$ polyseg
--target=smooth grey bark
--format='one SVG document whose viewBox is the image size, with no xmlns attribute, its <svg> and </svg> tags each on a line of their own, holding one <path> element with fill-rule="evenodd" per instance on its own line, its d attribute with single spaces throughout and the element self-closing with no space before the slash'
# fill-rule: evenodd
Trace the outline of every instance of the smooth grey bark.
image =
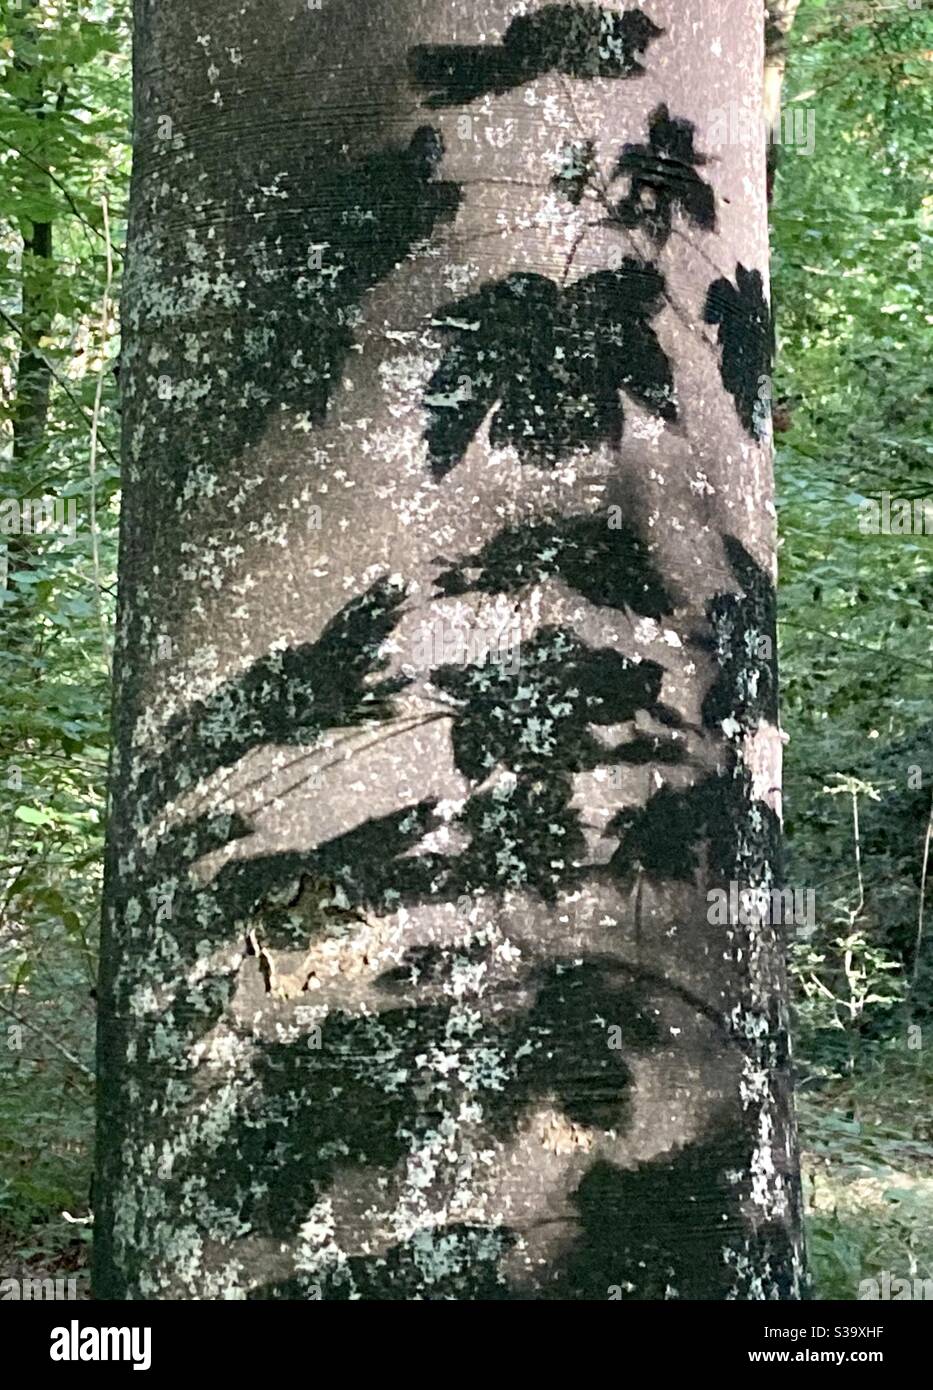
<svg viewBox="0 0 933 1390">
<path fill-rule="evenodd" d="M 95 1211 L 96 1295 L 107 1298 L 418 1299 L 797 1298 L 803 1277 L 781 929 L 714 912 L 710 895 L 779 883 L 780 748 L 775 673 L 764 142 L 760 139 L 762 26 L 758 0 L 653 0 L 645 12 L 581 5 L 350 3 L 171 6 L 136 0 L 135 164 L 124 310 L 124 481 L 115 732 L 100 995 L 100 1109 Z M 752 138 L 736 139 L 735 105 L 748 115 Z"/>
</svg>

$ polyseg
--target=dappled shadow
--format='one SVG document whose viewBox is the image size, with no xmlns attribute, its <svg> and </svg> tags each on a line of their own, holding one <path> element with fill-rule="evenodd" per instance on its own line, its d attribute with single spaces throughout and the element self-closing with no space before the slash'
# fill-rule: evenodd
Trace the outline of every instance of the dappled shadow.
<svg viewBox="0 0 933 1390">
<path fill-rule="evenodd" d="M 726 794 L 732 773 L 727 779 L 714 776 L 707 777 L 685 788 L 663 787 L 653 793 L 644 805 L 620 809 L 611 820 L 608 830 L 620 841 L 610 861 L 610 870 L 625 879 L 639 869 L 656 881 L 672 880 L 691 884 L 701 868 L 701 852 L 708 848 L 714 857 L 709 865 L 717 881 L 727 877 L 727 864 L 716 863 L 715 852 L 728 846 L 731 827 L 731 812 Z"/>
<path fill-rule="evenodd" d="M 318 1037 L 294 1023 L 296 1001 L 277 1001 L 272 1032 L 249 1032 L 249 1076 L 224 1127 L 177 1159 L 161 1190 L 166 1203 L 180 1203 L 186 1182 L 200 1181 L 209 1206 L 252 1237 L 292 1243 L 295 1275 L 258 1283 L 250 1298 L 512 1298 L 520 1296 L 501 1268 L 518 1232 L 453 1221 L 385 1246 L 383 1252 L 332 1259 L 313 1235 L 315 1211 L 355 1211 L 356 1172 L 378 1174 L 381 1192 L 421 1190 L 416 1169 L 457 1107 L 481 1096 L 479 1136 L 506 1146 L 542 1105 L 588 1132 L 625 1136 L 632 1117 L 634 1057 L 651 1057 L 662 1045 L 656 1000 L 675 997 L 729 1049 L 751 1048 L 710 1001 L 650 966 L 594 951 L 530 962 L 508 977 L 498 974 L 493 941 L 465 923 L 454 943 L 422 942 L 360 986 L 365 1006 L 329 1001 L 327 982 L 296 1000 L 317 1019 Z M 248 963 L 247 928 L 270 950 L 301 951 L 332 933 L 347 940 L 369 914 L 435 903 L 500 899 L 517 890 L 552 905 L 560 892 L 644 876 L 653 885 L 724 882 L 734 875 L 735 767 L 622 807 L 606 829 L 619 843 L 607 866 L 590 864 L 580 815 L 573 805 L 573 774 L 619 763 L 683 764 L 684 749 L 633 728 L 636 713 L 676 731 L 683 720 L 661 700 L 662 666 L 589 646 L 567 628 L 544 627 L 522 648 L 519 668 L 477 663 L 437 667 L 430 679 L 449 707 L 454 764 L 473 788 L 451 823 L 460 833 L 456 850 L 425 849 L 420 842 L 439 822 L 439 806 L 428 798 L 300 851 L 233 859 L 204 884 L 193 872 L 201 858 L 252 832 L 245 817 L 213 813 L 167 831 L 146 865 L 142 906 L 157 922 L 161 888 L 173 885 L 162 930 L 172 941 L 165 1010 L 173 1019 L 174 1041 L 140 1031 L 120 986 L 105 1030 L 115 1057 L 137 1038 L 132 1075 L 143 1093 L 158 1093 L 184 1066 L 191 1047 L 231 1014 L 244 966 L 186 974 L 200 959 L 238 945 Z M 722 1149 L 701 1144 L 628 1170 L 595 1161 L 574 1193 L 573 1240 L 540 1298 L 721 1297 L 730 1280 L 721 1258 L 722 1240 L 740 1227 L 740 1186 L 725 1182 Z M 186 713 L 173 729 L 173 749 L 204 774 L 235 760 L 225 712 L 239 711 L 237 755 L 269 741 L 307 741 L 325 726 L 388 716 L 399 681 L 383 676 L 382 648 L 402 612 L 401 592 L 377 584 L 339 613 L 319 640 L 260 661 Z M 440 587 L 455 592 L 467 582 L 505 592 L 525 577 L 526 542 L 549 546 L 548 564 L 585 587 L 581 553 L 605 553 L 589 519 L 572 518 L 565 529 L 504 530 L 479 553 L 442 572 Z M 724 683 L 734 686 L 731 654 L 744 626 L 763 627 L 773 607 L 767 578 L 737 541 L 726 549 L 741 591 L 712 599 L 704 641 Z M 333 889 L 333 910 L 311 922 L 294 908 L 302 882 L 312 875 Z M 602 597 L 612 604 L 661 587 L 647 562 Z M 714 1205 L 723 1230 L 683 1217 L 697 1193 Z M 486 977 L 489 985 L 466 1005 L 457 1004 L 458 979 Z M 629 729 L 613 746 L 593 737 L 600 725 Z M 721 712 L 714 678 L 705 712 L 713 727 Z M 261 1010 L 265 998 L 253 965 L 251 1001 Z M 437 1197 L 456 1172 L 431 1178 Z M 768 836 L 778 832 L 774 817 L 762 807 Z M 607 1046 L 609 1024 L 621 1033 L 618 1048 Z M 776 1012 L 771 1039 L 777 1049 L 783 1034 Z M 116 909 L 125 914 L 133 893 L 127 887 Z M 511 775 L 485 786 L 495 770 Z"/>
<path fill-rule="evenodd" d="M 756 1297 L 753 1272 L 772 1260 L 775 1275 L 788 1264 L 790 1249 L 782 1226 L 764 1220 L 750 1246 L 738 1175 L 744 1170 L 754 1140 L 748 1118 L 737 1111 L 728 1118 L 720 1115 L 705 1138 L 627 1170 L 601 1160 L 590 1168 L 571 1199 L 579 1214 L 580 1231 L 573 1247 L 555 1274 L 554 1297 L 577 1300 L 720 1300 L 735 1296 L 736 1285 L 747 1284 L 746 1297 Z M 794 1296 L 788 1282 L 783 1297 Z"/>
<path fill-rule="evenodd" d="M 693 641 L 698 647 L 705 648 L 714 658 L 716 676 L 704 698 L 702 709 L 704 726 L 710 730 L 720 730 L 723 721 L 729 718 L 752 730 L 762 720 L 776 726 L 778 721 L 776 598 L 773 581 L 736 538 L 727 534 L 722 538 L 725 554 L 739 587 L 738 593 L 726 592 L 717 595 L 707 606 L 708 634 L 695 634 Z"/>
<path fill-rule="evenodd" d="M 226 304 L 230 326 L 213 336 L 211 384 L 199 411 L 210 423 L 210 435 L 191 423 L 189 395 L 202 389 L 188 357 L 186 339 L 166 321 L 160 347 L 159 380 L 167 385 L 160 417 L 179 433 L 167 457 L 176 471 L 175 487 L 182 488 L 198 457 L 236 457 L 263 436 L 270 422 L 292 430 L 295 414 L 309 426 L 323 422 L 330 402 L 341 381 L 363 312 L 363 297 L 408 257 L 415 255 L 439 225 L 453 221 L 461 200 L 460 185 L 436 177 L 445 150 L 440 132 L 425 124 L 404 144 L 392 144 L 355 159 L 344 141 L 324 140 L 295 155 L 285 171 L 275 168 L 264 179 L 254 166 L 241 170 L 234 150 L 223 194 L 241 213 L 228 222 L 229 245 L 217 271 L 180 263 L 174 275 L 179 287 L 197 282 L 186 294 L 210 295 Z M 243 282 L 234 286 L 224 268 L 227 263 L 250 268 Z M 239 186 L 231 199 L 229 179 Z"/>
<path fill-rule="evenodd" d="M 727 1118 L 722 1114 L 701 1139 L 628 1169 L 601 1159 L 591 1164 L 570 1198 L 574 1232 L 566 1248 L 532 1293 L 523 1293 L 502 1274 L 502 1263 L 520 1240 L 520 1232 L 507 1226 L 487 1227 L 456 1223 L 424 1231 L 378 1255 L 357 1256 L 251 1292 L 253 1300 L 308 1299 L 339 1302 L 345 1299 L 515 1301 L 530 1297 L 544 1301 L 719 1300 L 734 1297 L 737 1286 L 749 1298 L 761 1297 L 754 1270 L 771 1266 L 779 1283 L 792 1254 L 782 1224 L 763 1217 L 750 1239 L 738 1178 L 753 1140 L 747 1117 L 737 1113 Z M 794 1298 L 790 1280 L 784 1278 L 776 1296 Z"/>
<path fill-rule="evenodd" d="M 256 1288 L 248 1296 L 251 1301 L 350 1301 L 516 1301 L 501 1270 L 501 1261 L 515 1245 L 519 1235 L 507 1226 L 484 1226 L 455 1222 L 440 1228 L 426 1229 L 379 1255 L 355 1255 L 340 1264 Z"/>
<path fill-rule="evenodd" d="M 634 526 L 604 511 L 506 527 L 476 553 L 458 558 L 435 580 L 439 592 L 452 596 L 471 592 L 515 594 L 552 578 L 558 578 L 595 605 L 619 609 L 628 608 L 640 615 L 658 618 L 672 611 L 673 601 L 643 539 Z"/>
<path fill-rule="evenodd" d="M 482 1089 L 483 1132 L 506 1141 L 539 1102 L 546 1101 L 576 1124 L 625 1132 L 630 1110 L 631 1073 L 626 1059 L 649 1050 L 659 1041 L 648 990 L 611 960 L 555 960 L 529 971 L 514 994 L 497 998 L 498 1009 L 485 1007 L 482 1031 L 454 1009 L 444 987 L 463 962 L 454 950 L 443 968 L 437 959 L 435 981 L 413 980 L 414 971 L 404 966 L 375 981 L 388 995 L 386 1007 L 362 1016 L 333 1010 L 322 1023 L 319 1042 L 260 1043 L 254 1065 L 255 1087 L 228 1140 L 213 1151 L 205 1193 L 252 1229 L 284 1238 L 300 1226 L 309 1209 L 332 1191 L 335 1176 L 356 1168 L 376 1168 L 386 1176 L 411 1156 L 430 1147 L 432 1132 L 442 1132 L 455 1099 Z M 625 1050 L 607 1046 L 607 1020 L 621 1030 Z M 449 1059 L 448 1079 L 438 1087 L 438 1054 Z M 180 1163 L 171 1180 L 183 1186 L 190 1173 Z M 479 1074 L 494 1066 L 496 1085 L 483 1084 Z M 250 1176 L 262 1173 L 262 1183 L 250 1189 Z M 392 995 L 408 996 L 393 1008 Z M 414 970 L 424 972 L 423 958 Z"/>
<path fill-rule="evenodd" d="M 751 436 L 759 440 L 765 436 L 770 410 L 770 377 L 774 343 L 771 310 L 764 292 L 764 281 L 760 271 L 748 269 L 739 263 L 736 267 L 735 284 L 724 278 L 718 279 L 709 286 L 704 312 L 704 321 L 718 326 L 718 338 L 722 349 L 720 369 L 723 384 L 734 399 L 736 410 L 745 429 Z"/>
<path fill-rule="evenodd" d="M 667 105 L 662 103 L 652 112 L 649 123 L 649 141 L 647 145 L 630 143 L 624 146 L 612 172 L 612 179 L 628 179 L 628 193 L 613 205 L 609 221 L 628 229 L 643 228 L 659 246 L 664 246 L 670 237 L 675 212 L 679 210 L 687 220 L 705 232 L 715 230 L 716 221 L 713 189 L 696 174 L 695 167 L 705 163 L 707 158 L 694 149 L 695 126 L 687 120 L 670 117 Z"/>
<path fill-rule="evenodd" d="M 743 1025 L 731 943 L 709 951 L 702 916 L 702 891 L 774 859 L 777 819 L 765 806 L 739 842 L 735 821 L 754 800 L 734 732 L 776 714 L 773 671 L 749 664 L 749 642 L 773 631 L 772 583 L 737 540 L 724 542 L 732 578 L 702 612 L 662 574 L 641 518 L 604 511 L 504 526 L 474 553 L 436 560 L 434 604 L 471 594 L 520 598 L 551 580 L 598 608 L 654 621 L 689 606 L 699 621 L 687 638 L 708 677 L 698 728 L 665 697 L 691 702 L 694 665 L 672 655 L 675 672 L 543 618 L 511 662 L 440 663 L 421 680 L 392 671 L 407 601 L 404 585 L 381 580 L 347 601 L 315 639 L 270 651 L 168 720 L 150 766 L 121 765 L 109 873 L 110 960 L 101 992 L 103 1202 L 125 1187 L 138 1225 L 180 1211 L 199 1254 L 138 1229 L 122 1248 L 151 1257 L 150 1286 L 185 1284 L 173 1261 L 198 1266 L 202 1234 L 220 1249 L 210 1272 L 255 1299 L 512 1299 L 521 1296 L 520 1257 L 536 1223 L 562 1228 L 533 1277 L 545 1298 L 724 1297 L 737 1280 L 725 1252 L 749 1259 L 750 1163 L 760 1104 L 720 1108 L 763 1043 Z M 204 390 L 223 390 L 223 410 L 192 417 L 176 407 L 164 466 L 181 490 L 200 458 L 238 457 L 274 427 L 312 431 L 325 420 L 363 319 L 365 296 L 458 214 L 463 188 L 441 178 L 442 135 L 429 125 L 365 157 L 343 131 L 291 156 L 286 171 L 232 150 L 230 239 L 218 265 L 172 266 L 185 303 L 225 312 Z M 627 397 L 662 423 L 679 420 L 673 366 L 655 330 L 667 290 L 656 264 L 632 257 L 568 283 L 522 269 L 438 307 L 421 324 L 440 339 L 440 361 L 421 391 L 428 468 L 438 483 L 460 464 L 487 420 L 491 448 L 512 450 L 523 467 L 553 469 L 582 452 L 621 444 Z M 661 29 L 643 12 L 578 3 L 547 5 L 511 18 L 500 42 L 411 47 L 408 74 L 425 107 L 439 110 L 506 93 L 549 72 L 575 79 L 632 79 Z M 343 730 L 389 739 L 405 694 L 410 726 L 445 719 L 457 800 L 426 794 L 376 815 L 361 777 L 326 795 L 350 801 L 354 814 L 301 836 L 300 805 L 276 784 L 283 747 L 320 762 Z M 709 233 L 717 214 L 691 123 L 656 106 L 646 143 L 624 145 L 611 176 L 628 181 L 608 220 L 664 246 L 678 218 Z M 770 325 L 761 274 L 741 267 L 709 288 L 704 318 L 719 327 L 723 381 L 752 433 Z M 693 1144 L 637 1162 L 638 1098 L 667 1107 L 667 1073 L 681 1059 Z M 149 336 L 166 377 L 197 391 L 176 313 Z M 596 140 L 572 147 L 551 185 L 577 204 L 596 177 Z M 579 776 L 635 767 L 654 774 L 625 776 L 597 826 L 587 823 Z M 786 1063 L 778 999 L 764 1008 L 770 1066 Z M 266 750 L 248 766 L 264 805 L 215 776 Z M 529 1154 L 534 1195 L 482 1206 L 498 1180 L 513 1194 Z M 308 957 L 278 990 L 263 962 L 276 952 Z M 105 1267 L 98 1295 L 122 1297 L 139 1273 Z M 641 955 L 641 892 L 651 895 L 654 935 Z M 144 721 L 143 691 L 131 661 L 126 693 Z M 285 811 L 291 848 L 269 853 Z M 632 1141 L 630 1167 L 608 1162 Z M 225 261 L 250 273 L 233 285 Z M 681 937 L 673 919 L 692 900 Z"/>
<path fill-rule="evenodd" d="M 145 799 L 157 788 L 165 802 L 171 794 L 239 761 L 250 750 L 267 744 L 300 745 L 311 743 L 325 730 L 388 719 L 392 712 L 392 698 L 409 683 L 403 676 L 374 680 L 389 662 L 380 650 L 400 620 L 406 593 L 400 585 L 381 579 L 352 599 L 329 621 L 318 639 L 271 652 L 169 720 L 162 733 L 163 754 L 140 781 L 137 795 Z"/>
<path fill-rule="evenodd" d="M 655 661 L 635 661 L 612 649 L 591 649 L 568 629 L 542 627 L 532 640 L 522 645 L 519 670 L 500 665 L 443 666 L 432 673 L 432 682 L 459 702 L 451 733 L 455 765 L 471 780 L 481 781 L 500 763 L 521 775 L 590 769 L 606 761 L 605 748 L 588 732 L 588 726 L 626 723 L 640 708 L 652 712 L 673 725 L 679 721 L 659 700 L 663 671 Z M 535 739 L 535 727 L 550 713 L 548 727 Z"/>
<path fill-rule="evenodd" d="M 610 870 L 624 880 L 641 870 L 657 881 L 692 882 L 704 866 L 711 885 L 748 877 L 736 865 L 735 793 L 739 784 L 742 802 L 756 807 L 757 840 L 763 848 L 763 856 L 776 868 L 780 863 L 781 820 L 771 806 L 755 796 L 748 768 L 739 769 L 731 756 L 721 772 L 705 775 L 685 787 L 661 786 L 642 805 L 624 807 L 615 814 L 609 828 L 619 842 L 610 862 Z M 735 536 L 723 536 L 724 551 L 738 588 L 715 595 L 706 605 L 706 626 L 691 635 L 691 646 L 708 654 L 714 674 L 702 702 L 702 722 L 709 735 L 721 737 L 725 727 L 754 732 L 761 723 L 778 726 L 776 658 L 776 606 L 773 582 Z"/>
<path fill-rule="evenodd" d="M 724 1015 L 715 988 L 633 950 L 616 906 L 644 879 L 659 904 L 737 875 L 734 812 L 752 793 L 723 730 L 773 711 L 773 680 L 741 681 L 746 636 L 773 627 L 771 583 L 737 541 L 725 548 L 735 582 L 711 600 L 692 642 L 712 671 L 698 730 L 664 699 L 665 668 L 546 621 L 521 645 L 516 665 L 494 660 L 438 665 L 427 673 L 428 700 L 410 676 L 387 674 L 407 596 L 401 583 L 377 582 L 342 606 L 317 639 L 268 653 L 169 720 L 158 757 L 132 782 L 121 772 L 127 839 L 108 903 L 125 951 L 101 995 L 103 1069 L 139 1095 L 167 1097 L 157 1123 L 111 1097 L 102 1111 L 102 1168 L 115 1168 L 136 1131 L 186 1129 L 159 1177 L 159 1209 L 181 1210 L 196 1191 L 204 1228 L 226 1230 L 231 1248 L 279 1252 L 250 1277 L 252 1298 L 517 1298 L 507 1265 L 525 1238 L 520 1213 L 489 1225 L 464 1208 L 479 1167 L 520 1152 L 530 1126 L 547 1117 L 567 1236 L 543 1282 L 545 1297 L 722 1297 L 731 1283 L 723 1242 L 743 1230 L 755 1105 L 728 1132 L 626 1169 L 587 1155 L 597 1141 L 619 1145 L 634 1128 L 636 1067 L 666 1066 L 680 1025 L 663 1027 L 662 1003 L 716 1047 L 716 1076 L 734 1092 L 739 1062 L 759 1045 Z M 581 451 L 622 441 L 625 395 L 662 422 L 678 420 L 673 369 L 654 328 L 666 282 L 654 264 L 632 258 L 568 284 L 519 271 L 434 311 L 442 356 L 423 393 L 428 464 L 436 481 L 457 467 L 486 419 L 492 448 L 510 447 L 524 466 L 552 468 Z M 218 431 L 229 453 L 257 439 L 280 408 L 322 421 L 353 344 L 362 297 L 459 208 L 461 188 L 438 178 L 442 138 L 428 126 L 360 161 L 329 147 L 283 175 L 282 212 L 264 204 L 250 258 L 268 310 L 258 323 L 248 304 L 232 336 L 230 398 L 240 400 Z M 249 853 L 255 824 L 233 809 L 199 811 L 219 796 L 199 784 L 269 746 L 320 752 L 324 736 L 366 727 L 374 740 L 390 736 L 402 693 L 449 727 L 452 770 L 469 790 L 454 803 L 423 796 L 336 834 L 310 833 L 305 848 Z M 552 578 L 597 607 L 657 620 L 680 605 L 635 519 L 604 512 L 504 527 L 475 553 L 438 561 L 435 600 L 472 593 L 515 596 Z M 549 70 L 575 77 L 637 77 L 638 56 L 661 31 L 643 13 L 553 4 L 511 20 L 501 44 L 412 49 L 411 76 L 438 108 L 509 90 Z M 677 214 L 710 231 L 716 214 L 689 123 L 656 108 L 647 145 L 626 145 L 613 172 L 631 183 L 612 215 L 624 227 L 643 225 L 662 246 Z M 724 381 L 743 413 L 760 329 L 761 277 L 737 267 L 737 290 L 722 280 L 711 288 L 705 317 L 720 324 Z M 609 844 L 594 861 L 575 778 L 603 769 L 652 767 L 651 793 L 630 791 L 599 833 Z M 557 905 L 577 893 L 614 909 L 588 939 Z M 282 992 L 260 964 L 276 951 L 309 957 Z M 591 142 L 563 181 L 572 200 L 592 170 Z M 753 853 L 766 860 L 778 829 L 765 807 Z M 466 900 L 477 916 L 422 913 Z M 391 919 L 397 947 L 388 953 L 376 938 Z M 782 1023 L 775 1013 L 769 1043 L 778 1057 Z M 225 1076 L 219 1109 L 210 1091 Z"/>
<path fill-rule="evenodd" d="M 572 142 L 564 148 L 560 167 L 550 180 L 550 187 L 573 206 L 579 206 L 587 190 L 595 185 L 597 176 L 596 155 L 596 142 L 592 140 Z"/>
<path fill-rule="evenodd" d="M 665 281 L 654 266 L 627 257 L 618 268 L 594 272 L 563 289 L 547 276 L 518 272 L 484 286 L 477 293 L 437 309 L 434 319 L 446 343 L 443 356 L 424 393 L 429 421 L 425 433 L 433 475 L 441 479 L 462 460 L 468 446 L 491 409 L 488 438 L 493 447 L 513 446 L 523 463 L 551 467 L 576 451 L 602 444 L 619 445 L 624 428 L 623 391 L 661 420 L 674 421 L 677 416 L 672 367 L 650 322 L 661 307 Z"/>
<path fill-rule="evenodd" d="M 513 16 L 499 44 L 414 46 L 409 53 L 409 71 L 416 85 L 429 91 L 424 103 L 429 109 L 467 104 L 481 96 L 503 94 L 552 70 L 577 79 L 638 77 L 646 71 L 637 58 L 664 32 L 637 8 L 621 13 L 595 4 L 547 4 L 531 14 Z"/>
</svg>

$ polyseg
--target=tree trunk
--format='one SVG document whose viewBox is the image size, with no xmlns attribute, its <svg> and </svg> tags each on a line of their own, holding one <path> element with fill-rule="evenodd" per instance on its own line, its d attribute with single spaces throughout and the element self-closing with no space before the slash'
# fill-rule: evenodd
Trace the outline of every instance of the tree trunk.
<svg viewBox="0 0 933 1390">
<path fill-rule="evenodd" d="M 50 366 L 40 344 L 51 331 L 53 319 L 53 224 L 49 221 L 24 220 L 21 226 L 21 300 L 15 392 L 11 405 L 11 448 L 8 468 L 15 495 L 29 495 L 41 476 L 41 461 L 48 420 L 52 377 Z M 15 684 L 33 675 L 29 667 L 29 612 L 33 599 L 32 586 L 16 579 L 17 572 L 29 572 L 37 562 L 36 542 L 25 530 L 4 538 L 0 573 L 0 646 L 9 665 L 7 678 Z M 12 64 L 16 73 L 27 77 L 28 95 L 20 98 L 20 109 L 37 123 L 31 147 L 42 155 L 46 96 L 42 63 L 18 56 Z M 36 45 L 37 32 L 33 22 L 36 0 L 23 0 L 13 26 L 14 42 L 22 37 L 27 53 Z M 51 191 L 51 180 L 41 170 L 35 191 L 40 199 Z M 57 106 L 63 105 L 64 95 L 60 88 Z"/>
<path fill-rule="evenodd" d="M 115 739 L 100 999 L 101 1093 L 95 1234 L 99 1298 L 422 1299 L 798 1298 L 801 1286 L 800 1217 L 790 1094 L 782 931 L 767 914 L 735 910 L 736 893 L 778 884 L 780 768 L 775 679 L 765 156 L 760 130 L 763 42 L 760 0 L 653 0 L 648 10 L 467 1 L 245 6 L 136 0 L 134 171 L 122 362 L 125 461 Z M 737 140 L 721 117 L 740 103 L 755 137 Z"/>
<path fill-rule="evenodd" d="M 768 135 L 767 178 L 769 201 L 772 195 L 780 148 L 781 106 L 789 39 L 801 0 L 765 0 L 766 7 L 765 24 L 764 103 L 765 126 Z"/>
</svg>

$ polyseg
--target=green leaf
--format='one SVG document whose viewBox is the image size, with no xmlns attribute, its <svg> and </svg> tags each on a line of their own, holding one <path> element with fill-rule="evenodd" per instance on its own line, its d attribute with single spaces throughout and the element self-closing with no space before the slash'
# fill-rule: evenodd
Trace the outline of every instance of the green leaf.
<svg viewBox="0 0 933 1390">
<path fill-rule="evenodd" d="M 28 805 L 21 805 L 14 811 L 14 817 L 25 824 L 40 827 L 44 827 L 54 822 L 54 817 L 47 812 Z"/>
</svg>

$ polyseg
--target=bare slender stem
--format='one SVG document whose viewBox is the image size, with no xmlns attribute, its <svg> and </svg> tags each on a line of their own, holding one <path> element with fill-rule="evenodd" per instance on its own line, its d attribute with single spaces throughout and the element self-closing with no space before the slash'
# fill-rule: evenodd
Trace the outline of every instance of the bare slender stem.
<svg viewBox="0 0 933 1390">
<path fill-rule="evenodd" d="M 54 1038 L 47 1034 L 34 1024 L 17 1013 L 0 1000 L 0 1009 L 14 1019 L 17 1023 L 33 1032 L 51 1046 L 75 1068 L 93 1081 L 95 1079 L 94 1072 L 84 1063 Z"/>
<path fill-rule="evenodd" d="M 861 914 L 864 907 L 864 884 L 862 872 L 858 802 L 858 793 L 852 790 L 853 829 L 856 872 L 857 870 L 859 899 L 857 905 L 850 915 L 852 926 Z"/>
<path fill-rule="evenodd" d="M 106 624 L 103 612 L 99 542 L 97 522 L 97 481 L 96 472 L 100 417 L 110 311 L 110 298 L 113 279 L 113 258 L 107 193 L 103 194 L 101 201 L 106 252 L 106 279 L 103 296 L 101 319 L 101 358 L 96 387 L 91 425 L 91 436 L 89 461 L 90 481 L 90 512 L 92 559 L 95 590 L 95 601 L 105 664 L 108 668 L 110 663 L 109 643 Z"/>
<path fill-rule="evenodd" d="M 933 838 L 933 796 L 931 796 L 931 803 L 924 844 L 920 889 L 917 930 L 910 991 L 912 995 L 917 983 L 923 938 L 924 926 L 924 911 L 931 842 Z"/>
</svg>

